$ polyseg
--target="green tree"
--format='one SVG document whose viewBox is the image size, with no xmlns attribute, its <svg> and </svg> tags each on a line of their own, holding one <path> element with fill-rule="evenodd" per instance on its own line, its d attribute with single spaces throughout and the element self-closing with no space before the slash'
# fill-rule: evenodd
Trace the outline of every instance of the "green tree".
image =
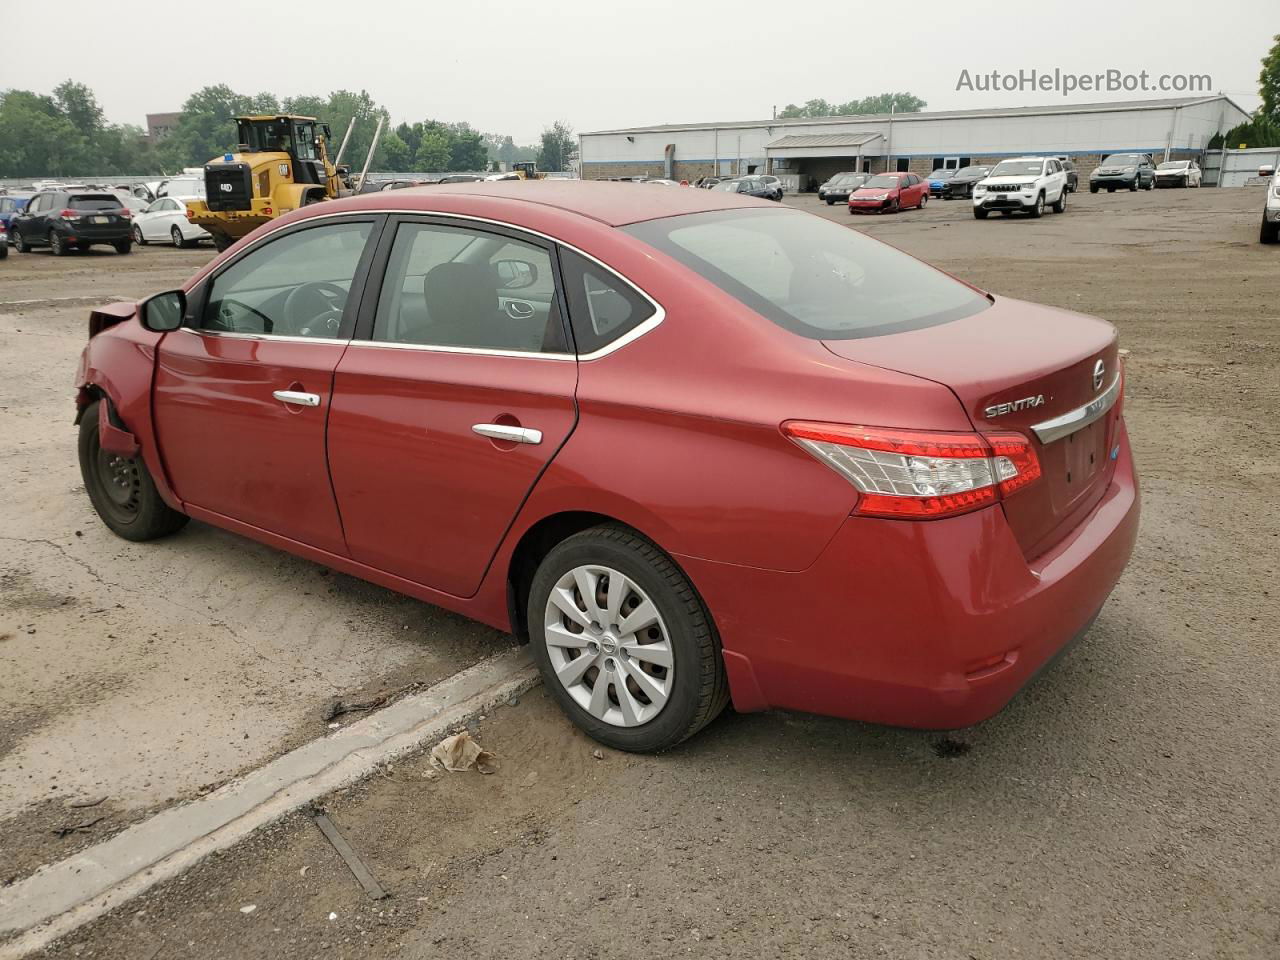
<svg viewBox="0 0 1280 960">
<path fill-rule="evenodd" d="M 563 121 L 556 121 L 551 126 L 544 129 L 541 135 L 541 144 L 536 161 L 539 169 L 554 172 L 567 171 L 576 153 L 577 143 L 571 126 Z"/>
<path fill-rule="evenodd" d="M 485 169 L 487 164 L 488 152 L 481 135 L 463 123 L 451 131 L 449 171 L 479 171 Z"/>
<path fill-rule="evenodd" d="M 412 170 L 413 156 L 407 144 L 394 129 L 383 134 L 373 166 L 380 171 L 395 172 L 406 172 Z"/>
<path fill-rule="evenodd" d="M 54 101 L 61 112 L 83 136 L 92 140 L 105 126 L 103 113 L 92 91 L 86 85 L 67 79 L 55 88 L 53 94 Z"/>
<path fill-rule="evenodd" d="M 788 103 L 779 114 L 779 118 L 816 118 L 830 116 L 844 116 L 918 112 L 928 105 L 925 101 L 910 93 L 883 93 L 834 105 L 823 99 L 808 100 L 803 106 Z"/>
<path fill-rule="evenodd" d="M 1259 76 L 1260 92 L 1262 104 L 1258 114 L 1274 123 L 1280 123 L 1280 35 L 1275 35 L 1274 44 L 1262 61 L 1262 69 Z"/>
<path fill-rule="evenodd" d="M 421 172 L 440 172 L 448 169 L 451 158 L 451 143 L 446 131 L 436 129 L 424 132 L 420 140 L 420 144 L 414 158 L 414 170 Z"/>
<path fill-rule="evenodd" d="M 5 146 L 0 152 L 0 176 L 19 177 L 84 175 L 96 168 L 96 159 L 90 142 L 63 113 L 53 98 L 22 90 L 9 90 L 0 95 L 0 142 Z"/>
</svg>

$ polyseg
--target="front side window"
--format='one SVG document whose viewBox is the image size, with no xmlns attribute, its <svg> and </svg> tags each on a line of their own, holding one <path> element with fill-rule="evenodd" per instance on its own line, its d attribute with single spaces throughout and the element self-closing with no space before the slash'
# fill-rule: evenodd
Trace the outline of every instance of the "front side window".
<svg viewBox="0 0 1280 960">
<path fill-rule="evenodd" d="M 850 339 L 929 327 L 974 314 L 990 306 L 987 299 L 953 278 L 893 248 L 833 222 L 799 212 L 752 209 L 695 214 L 651 220 L 621 228 L 687 266 L 759 314 L 796 334 L 815 339 Z"/>
<path fill-rule="evenodd" d="M 565 352 L 566 346 L 550 254 L 541 246 L 474 229 L 434 224 L 401 223 L 396 232 L 378 301 L 372 338 L 376 341 L 437 347 L 528 352 Z"/>
<path fill-rule="evenodd" d="M 198 324 L 200 329 L 216 332 L 333 339 L 340 335 L 353 280 L 373 224 L 366 221 L 325 224 L 292 232 L 253 249 L 215 277 Z"/>
</svg>

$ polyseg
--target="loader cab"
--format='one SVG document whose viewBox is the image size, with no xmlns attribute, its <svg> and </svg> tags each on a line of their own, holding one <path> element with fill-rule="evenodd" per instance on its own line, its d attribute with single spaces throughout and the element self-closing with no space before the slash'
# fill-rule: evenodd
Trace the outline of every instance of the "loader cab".
<svg viewBox="0 0 1280 960">
<path fill-rule="evenodd" d="M 324 145 L 329 136 L 329 126 L 306 117 L 277 116 L 273 117 L 257 116 L 236 118 L 239 152 L 243 154 L 264 153 L 286 153 L 290 158 L 294 182 L 323 185 L 327 182 Z"/>
</svg>

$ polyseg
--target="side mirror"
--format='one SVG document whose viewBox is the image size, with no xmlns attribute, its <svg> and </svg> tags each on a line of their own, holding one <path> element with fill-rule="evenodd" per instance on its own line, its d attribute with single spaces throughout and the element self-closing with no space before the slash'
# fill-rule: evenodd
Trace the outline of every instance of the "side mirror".
<svg viewBox="0 0 1280 960">
<path fill-rule="evenodd" d="M 514 260 L 500 260 L 493 265 L 501 287 L 509 290 L 526 288 L 534 285 L 538 278 L 538 271 L 535 265 L 526 261 Z"/>
<path fill-rule="evenodd" d="M 153 332 L 163 333 L 178 329 L 182 324 L 186 310 L 186 297 L 184 291 L 176 290 L 156 295 L 145 301 L 141 307 L 141 321 L 144 328 Z"/>
<path fill-rule="evenodd" d="M 1275 173 L 1275 167 L 1272 165 L 1263 165 L 1258 168 L 1258 175 L 1261 177 L 1272 177 Z"/>
</svg>

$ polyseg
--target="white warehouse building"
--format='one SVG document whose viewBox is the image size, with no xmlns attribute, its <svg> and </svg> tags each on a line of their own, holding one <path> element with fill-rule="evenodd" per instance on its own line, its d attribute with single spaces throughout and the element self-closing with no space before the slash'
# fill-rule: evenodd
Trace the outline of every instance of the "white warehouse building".
<svg viewBox="0 0 1280 960">
<path fill-rule="evenodd" d="M 1198 158 L 1213 138 L 1250 118 L 1231 98 L 1220 95 L 1016 108 L 714 123 L 673 124 L 581 133 L 579 139 L 580 172 L 584 179 L 648 176 L 692 181 L 700 177 L 771 173 L 787 181 L 789 189 L 811 189 L 837 172 L 900 170 L 926 174 L 936 168 L 993 162 L 1012 155 L 1057 155 L 1070 157 L 1083 179 L 1107 154 L 1121 152 L 1148 153 L 1156 160 Z"/>
</svg>

